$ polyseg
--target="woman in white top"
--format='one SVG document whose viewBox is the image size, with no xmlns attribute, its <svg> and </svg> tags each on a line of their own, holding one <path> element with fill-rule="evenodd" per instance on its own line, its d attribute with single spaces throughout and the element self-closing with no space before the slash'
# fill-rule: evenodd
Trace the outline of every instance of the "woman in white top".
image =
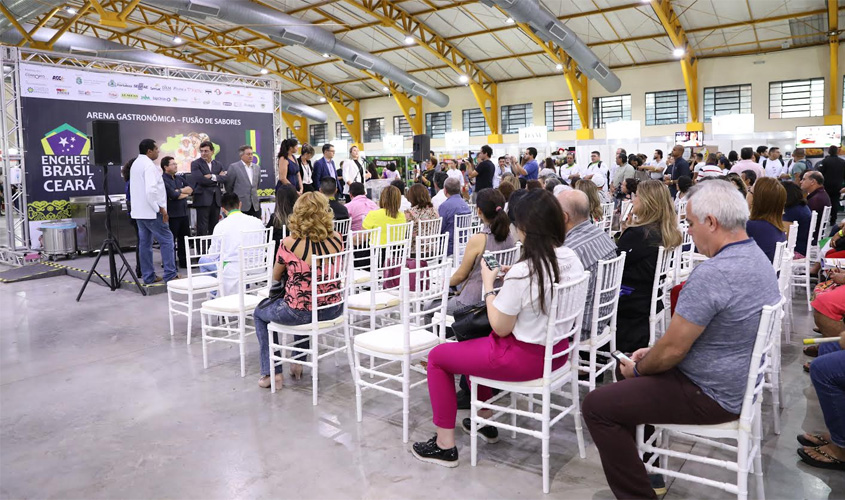
<svg viewBox="0 0 845 500">
<path fill-rule="evenodd" d="M 312 178 L 313 168 L 311 161 L 314 154 L 314 149 L 310 144 L 304 143 L 301 148 L 301 155 L 297 160 L 299 164 L 302 177 L 303 188 L 303 192 L 315 191 Z"/>
<path fill-rule="evenodd" d="M 340 166 L 343 173 L 343 178 L 345 182 L 344 194 L 348 194 L 349 186 L 354 182 L 359 182 L 363 184 L 370 179 L 370 174 L 364 161 L 360 156 L 358 147 L 354 145 L 349 149 L 349 158 L 343 161 Z"/>
<path fill-rule="evenodd" d="M 457 407 L 454 374 L 463 374 L 507 381 L 525 381 L 539 378 L 543 376 L 546 333 L 551 299 L 552 283 L 562 283 L 580 278 L 585 273 L 581 261 L 571 249 L 564 247 L 564 218 L 560 205 L 551 193 L 545 190 L 530 190 L 515 203 L 516 233 L 523 245 L 520 260 L 506 272 L 501 292 L 488 292 L 484 297 L 493 332 L 487 337 L 461 342 L 440 344 L 431 351 L 428 360 L 427 375 L 434 422 L 437 428 L 437 435 L 428 441 L 415 443 L 411 452 L 420 460 L 450 467 L 458 466 L 458 456 L 454 435 Z M 482 258 L 482 279 L 485 290 L 492 290 L 499 269 L 490 270 Z M 498 441 L 497 429 L 488 426 L 479 429 L 479 436 L 486 442 Z M 493 394 L 488 387 L 478 386 L 478 399 L 486 402 Z M 552 363 L 556 370 L 566 362 L 566 355 Z M 566 349 L 569 341 L 563 341 L 554 347 L 555 352 Z M 493 412 L 483 409 L 478 415 L 489 418 Z M 469 430 L 470 421 L 468 417 L 461 422 L 464 429 Z"/>
</svg>

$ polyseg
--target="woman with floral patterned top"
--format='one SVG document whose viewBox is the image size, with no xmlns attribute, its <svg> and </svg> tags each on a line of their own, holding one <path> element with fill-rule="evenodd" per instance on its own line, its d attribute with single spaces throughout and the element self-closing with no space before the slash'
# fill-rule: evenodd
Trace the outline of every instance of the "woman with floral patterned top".
<svg viewBox="0 0 845 500">
<path fill-rule="evenodd" d="M 413 222 L 412 230 L 411 253 L 414 254 L 416 247 L 416 239 L 418 235 L 419 227 L 418 221 L 432 220 L 440 218 L 439 214 L 433 206 L 429 190 L 420 184 L 415 184 L 409 189 L 407 198 L 412 205 L 410 209 L 405 210 L 405 214 L 406 222 Z"/>
<path fill-rule="evenodd" d="M 273 283 L 280 282 L 285 277 L 283 294 L 272 302 L 257 308 L 254 313 L 256 333 L 259 342 L 261 374 L 258 385 L 263 388 L 270 388 L 270 368 L 267 324 L 273 322 L 286 325 L 302 325 L 312 322 L 311 283 L 313 257 L 341 252 L 343 248 L 343 238 L 333 230 L 333 217 L 326 197 L 317 192 L 308 192 L 299 197 L 288 220 L 289 236 L 283 240 L 278 250 L 276 263 L 273 270 Z M 320 295 L 337 289 L 338 295 L 326 295 L 319 300 L 318 307 L 339 302 L 341 297 L 339 284 L 333 283 L 320 290 Z M 318 321 L 335 320 L 342 312 L 342 305 L 321 309 L 318 313 Z M 297 379 L 301 377 L 302 365 L 293 364 L 291 368 L 291 375 Z M 278 366 L 275 373 L 277 389 L 283 380 L 282 369 Z M 308 336 L 294 336 L 296 344 Z M 308 349 L 307 341 L 296 346 Z M 301 353 L 297 359 L 306 355 Z"/>
</svg>

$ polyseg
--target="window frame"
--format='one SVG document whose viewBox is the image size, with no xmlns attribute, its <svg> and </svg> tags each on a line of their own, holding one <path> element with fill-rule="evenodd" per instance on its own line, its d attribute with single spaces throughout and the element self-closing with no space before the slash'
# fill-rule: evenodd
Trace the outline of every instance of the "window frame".
<svg viewBox="0 0 845 500">
<path fill-rule="evenodd" d="M 348 130 L 342 122 L 338 121 L 339 122 L 335 122 L 335 139 L 340 140 L 344 140 L 351 141 L 351 135 Z"/>
<path fill-rule="evenodd" d="M 595 97 L 593 98 L 592 121 L 594 129 L 604 129 L 610 118 L 610 123 L 617 121 L 632 120 L 632 111 L 631 94 L 622 94 L 620 95 L 614 95 Z M 621 110 L 618 119 L 616 116 L 604 117 L 611 110 L 605 110 L 604 102 L 610 102 L 614 100 L 619 100 Z M 625 108 L 627 100 L 627 113 Z"/>
<path fill-rule="evenodd" d="M 796 79 L 776 81 L 769 82 L 768 119 L 786 119 L 820 117 L 824 116 L 825 112 L 825 77 L 816 77 L 807 79 Z M 784 84 L 799 84 L 804 82 L 809 88 L 805 91 L 793 91 L 792 94 L 797 94 L 801 92 L 809 92 L 806 104 L 794 102 L 800 100 L 794 96 L 787 101 L 794 101 L 791 103 L 784 103 Z M 780 86 L 779 112 L 773 111 L 773 86 Z M 798 106 L 806 106 L 806 110 L 784 111 L 785 108 L 790 109 Z M 789 85 L 789 87 L 795 88 L 801 85 Z M 812 95 L 817 92 L 818 90 L 818 95 Z M 780 116 L 773 116 L 778 113 Z M 818 102 L 813 102 L 816 98 Z"/>
<path fill-rule="evenodd" d="M 581 122 L 573 99 L 563 99 L 561 100 L 545 101 L 544 108 L 545 124 L 548 132 L 557 131 L 569 131 L 581 129 Z M 568 107 L 569 114 L 567 126 L 567 118 L 565 114 L 565 109 L 561 111 L 564 115 L 561 119 L 562 124 L 559 128 L 554 125 L 557 121 L 555 110 L 557 108 L 565 108 Z"/>
<path fill-rule="evenodd" d="M 492 134 L 486 119 L 481 109 L 482 108 L 469 108 L 462 110 L 462 130 L 469 132 L 470 137 L 486 137 Z M 481 125 L 478 124 L 479 117 Z"/>
<path fill-rule="evenodd" d="M 441 111 L 437 112 L 425 113 L 425 127 L 426 133 L 431 138 L 445 138 L 445 134 L 451 130 L 451 111 Z M 434 127 L 436 126 L 439 129 L 435 132 Z M 442 133 L 438 130 L 442 127 Z M 437 123 L 435 123 L 435 119 L 437 119 Z"/>
<path fill-rule="evenodd" d="M 401 135 L 404 139 L 413 138 L 414 134 L 413 130 L 410 124 L 404 115 L 394 115 L 393 118 L 393 135 Z M 407 135 L 403 133 L 402 121 L 407 127 Z"/>
<path fill-rule="evenodd" d="M 502 134 L 518 134 L 521 127 L 528 127 L 533 126 L 533 108 L 532 103 L 528 103 L 514 104 L 501 106 L 500 111 L 500 130 Z M 522 109 L 522 120 L 516 120 L 519 114 L 511 112 Z"/>
<path fill-rule="evenodd" d="M 320 145 L 324 144 L 328 142 L 328 123 L 323 123 L 321 124 L 311 124 L 309 127 L 309 141 L 312 146 L 316 145 Z M 320 129 L 318 128 L 322 128 L 322 140 L 320 141 L 314 140 L 318 138 L 315 133 L 315 129 Z"/>
<path fill-rule="evenodd" d="M 735 84 L 709 87 L 705 87 L 702 94 L 703 114 L 704 122 L 712 122 L 712 116 L 722 116 L 734 114 L 744 114 L 752 112 L 753 96 L 753 87 L 751 83 L 744 83 L 740 84 Z M 733 89 L 734 87 L 739 94 L 737 106 L 737 111 L 726 113 L 717 113 L 717 90 Z M 713 112 L 708 117 L 708 91 L 713 91 Z M 743 94 L 747 90 L 748 103 L 743 103 Z M 723 107 L 726 104 L 722 103 Z"/>
<path fill-rule="evenodd" d="M 689 119 L 689 100 L 685 89 L 668 90 L 645 92 L 645 126 L 672 125 L 685 124 Z M 667 106 L 662 108 L 658 105 L 661 98 L 666 99 L 664 103 L 669 102 L 674 96 L 674 116 L 666 113 L 672 110 L 673 106 Z M 650 96 L 653 101 L 650 111 L 649 102 Z"/>
<path fill-rule="evenodd" d="M 365 143 L 383 142 L 384 132 L 384 117 L 375 117 L 373 118 L 367 118 L 362 120 L 362 126 L 361 130 L 362 136 L 362 141 Z M 378 137 L 373 137 L 371 129 L 373 123 L 377 124 L 378 128 Z"/>
</svg>

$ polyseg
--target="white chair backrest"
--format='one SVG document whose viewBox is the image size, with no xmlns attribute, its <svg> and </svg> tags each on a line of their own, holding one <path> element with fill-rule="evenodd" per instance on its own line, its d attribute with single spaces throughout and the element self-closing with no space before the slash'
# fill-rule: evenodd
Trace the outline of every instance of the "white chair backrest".
<svg viewBox="0 0 845 500">
<path fill-rule="evenodd" d="M 410 241 L 412 237 L 413 221 L 404 223 L 387 226 L 387 242 L 394 242 L 403 241 L 410 245 Z"/>
<path fill-rule="evenodd" d="M 352 250 L 357 250 L 358 256 L 353 258 L 354 262 L 353 268 L 358 269 L 367 268 L 370 266 L 375 254 L 375 251 L 381 238 L 381 227 L 377 227 L 373 229 L 365 229 L 358 231 L 350 231 L 348 237 L 348 247 Z"/>
<path fill-rule="evenodd" d="M 816 240 L 818 240 L 827 237 L 829 225 L 831 208 L 830 206 L 826 206 L 823 210 L 821 215 L 822 219 L 819 225 L 819 231 Z"/>
<path fill-rule="evenodd" d="M 442 224 L 443 220 L 441 216 L 433 219 L 419 220 L 417 222 L 418 226 L 417 231 L 417 237 L 423 236 L 422 237 L 440 234 L 442 229 Z"/>
<path fill-rule="evenodd" d="M 402 298 L 401 315 L 405 333 L 414 330 L 426 330 L 431 331 L 439 336 L 441 341 L 445 341 L 446 327 L 446 309 L 448 300 L 449 280 L 452 268 L 452 260 L 448 258 L 439 263 L 426 268 L 424 272 L 417 272 L 418 280 L 417 292 L 411 296 L 409 284 L 412 272 L 406 268 L 401 271 L 400 286 Z M 404 344 L 405 352 L 409 352 L 410 348 L 408 333 L 404 337 Z"/>
<path fill-rule="evenodd" d="M 336 220 L 333 221 L 333 227 L 334 231 L 341 235 L 345 241 L 351 227 L 351 218 L 346 219 Z"/>
<path fill-rule="evenodd" d="M 489 252 L 501 266 L 513 266 L 518 260 L 521 255 L 522 249 L 521 243 L 517 242 L 516 245 L 510 248 Z M 499 291 L 503 285 L 503 280 L 497 278 L 493 291 Z M 481 294 L 483 295 L 478 300 L 483 300 L 483 296 L 487 291 L 482 287 Z"/>
<path fill-rule="evenodd" d="M 602 219 L 600 223 L 600 228 L 609 234 L 611 231 L 613 217 L 615 206 L 613 202 L 607 203 L 601 203 L 602 211 Z"/>
<path fill-rule="evenodd" d="M 787 294 L 791 294 L 792 272 L 793 259 L 794 255 L 787 250 L 783 253 L 781 266 L 779 276 L 778 274 L 779 287 L 783 296 L 787 298 Z"/>
<path fill-rule="evenodd" d="M 217 273 L 222 253 L 222 239 L 218 236 L 209 235 L 203 236 L 185 237 L 185 243 L 187 267 L 187 278 L 190 279 L 202 276 L 212 275 Z M 211 269 L 205 272 L 201 271 L 202 266 Z M 200 259 L 204 260 L 201 264 Z"/>
<path fill-rule="evenodd" d="M 559 284 L 553 284 L 549 311 L 549 318 L 546 328 L 546 337 L 544 367 L 544 384 L 550 384 L 553 372 L 552 367 L 553 360 L 565 355 L 569 356 L 568 361 L 571 367 L 577 367 L 577 354 L 590 275 L 588 271 L 582 276 L 575 280 Z M 554 352 L 555 346 L 564 340 L 568 340 L 569 344 L 567 348 Z"/>
<path fill-rule="evenodd" d="M 353 282 L 348 276 L 352 269 L 351 265 L 352 251 L 348 249 L 341 252 L 327 254 L 319 256 L 315 255 L 311 256 L 311 294 L 310 298 L 312 311 L 312 322 L 317 323 L 319 312 L 345 303 L 348 295 L 349 287 Z"/>
<path fill-rule="evenodd" d="M 673 249 L 667 250 L 661 245 L 658 250 L 657 264 L 654 278 L 650 308 L 650 315 L 657 314 L 657 303 L 665 300 L 667 289 L 673 278 L 673 268 L 677 252 Z"/>
<path fill-rule="evenodd" d="M 787 237 L 787 243 L 786 252 L 789 256 L 790 259 L 793 258 L 795 246 L 796 246 L 799 227 L 798 222 L 794 222 L 790 225 Z"/>
<path fill-rule="evenodd" d="M 453 262 L 455 266 L 459 266 L 462 260 L 466 247 L 468 241 L 471 236 L 481 231 L 483 224 L 472 224 L 472 214 L 455 215 L 453 229 L 454 233 L 452 255 Z"/>
<path fill-rule="evenodd" d="M 786 252 L 788 241 L 785 241 L 776 243 L 772 264 L 775 271 L 779 275 L 783 267 L 783 258 Z"/>
<path fill-rule="evenodd" d="M 370 288 L 373 292 L 388 289 L 395 289 L 395 285 L 391 284 L 398 279 L 401 271 L 406 268 L 406 263 L 410 253 L 410 245 L 408 240 L 397 240 L 375 247 L 372 253 L 372 263 L 370 269 Z"/>
<path fill-rule="evenodd" d="M 678 202 L 676 206 L 677 210 L 678 218 L 679 222 L 685 221 L 686 219 L 687 199 L 685 198 Z"/>
<path fill-rule="evenodd" d="M 415 245 L 414 254 L 416 259 L 420 261 L 425 261 L 430 265 L 439 263 L 447 257 L 449 236 L 448 234 L 438 234 L 418 236 L 415 241 Z"/>
<path fill-rule="evenodd" d="M 592 287 L 592 312 L 590 320 L 590 337 L 594 338 L 601 334 L 599 330 L 608 322 L 612 331 L 616 331 L 617 313 L 626 253 L 622 252 L 618 257 L 608 260 L 600 260 L 597 265 L 595 282 Z"/>
<path fill-rule="evenodd" d="M 239 249 L 239 282 L 238 286 L 239 296 L 239 301 L 242 311 L 244 304 L 244 296 L 247 292 L 253 293 L 270 288 L 272 283 L 274 242 L 270 242 L 249 246 L 241 246 Z"/>
<path fill-rule="evenodd" d="M 813 242 L 815 238 L 816 234 L 816 224 L 818 220 L 818 212 L 811 210 L 810 230 L 808 231 L 807 250 L 805 257 L 808 259 L 810 258 L 811 250 L 813 247 Z"/>
<path fill-rule="evenodd" d="M 749 370 L 740 417 L 740 425 L 751 430 L 756 409 L 755 400 L 763 395 L 765 379 L 764 374 L 772 366 L 776 341 L 779 337 L 782 323 L 784 297 L 776 304 L 763 307 L 749 366 Z"/>
<path fill-rule="evenodd" d="M 689 275 L 693 268 L 692 254 L 696 252 L 692 236 L 689 233 L 687 224 L 681 223 L 679 226 L 679 230 L 682 236 L 682 244 L 675 249 L 674 264 L 674 284 L 679 283 L 679 279 Z"/>
<path fill-rule="evenodd" d="M 242 239 L 241 246 L 253 246 L 258 245 L 272 241 L 272 228 L 265 228 L 260 230 L 246 231 L 242 231 Z"/>
<path fill-rule="evenodd" d="M 621 204 L 620 215 L 620 224 L 627 219 L 633 208 L 633 202 L 630 200 L 623 200 Z"/>
</svg>

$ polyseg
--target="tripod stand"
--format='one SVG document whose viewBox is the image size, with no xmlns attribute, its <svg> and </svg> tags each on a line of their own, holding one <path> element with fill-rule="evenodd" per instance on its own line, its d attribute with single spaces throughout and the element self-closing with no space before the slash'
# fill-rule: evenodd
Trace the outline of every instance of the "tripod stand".
<svg viewBox="0 0 845 500">
<path fill-rule="evenodd" d="M 115 254 L 119 255 L 127 272 L 130 274 L 142 295 L 146 296 L 146 290 L 141 285 L 138 278 L 122 252 L 117 241 L 114 236 L 111 225 L 112 204 L 110 199 L 109 190 L 108 165 L 103 165 L 103 189 L 105 194 L 106 210 L 106 237 L 101 245 L 99 253 L 94 262 L 82 286 L 76 299 L 77 303 L 80 300 L 91 278 L 95 275 L 107 286 L 113 291 L 121 287 L 120 278 L 116 264 Z M 109 269 L 108 280 L 97 271 L 97 266 L 104 253 L 107 253 L 109 261 Z"/>
</svg>

